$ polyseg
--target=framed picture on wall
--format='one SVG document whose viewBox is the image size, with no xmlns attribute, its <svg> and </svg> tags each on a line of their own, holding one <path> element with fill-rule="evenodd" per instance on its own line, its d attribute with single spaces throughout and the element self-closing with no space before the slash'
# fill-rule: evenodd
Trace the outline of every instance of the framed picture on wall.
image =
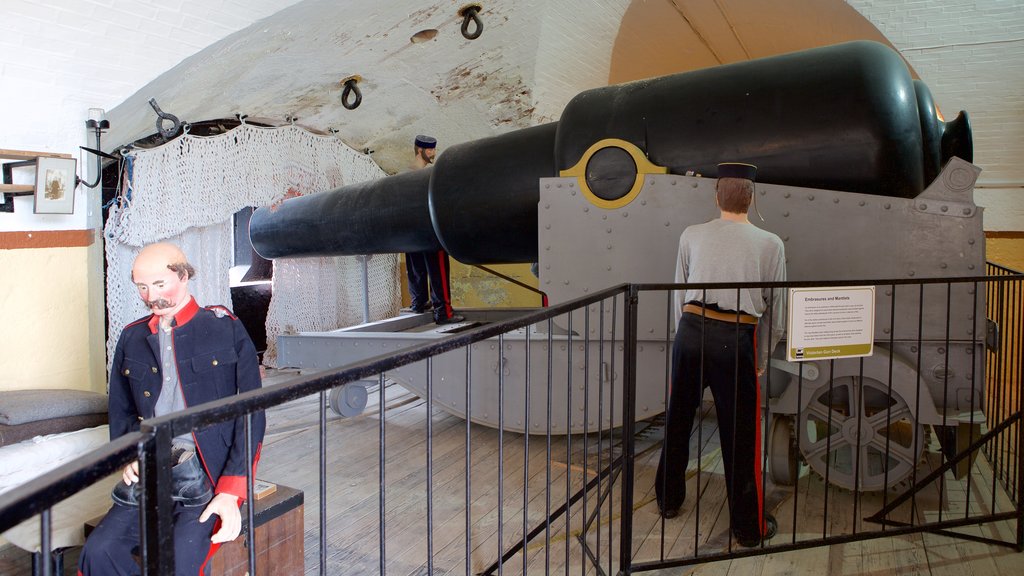
<svg viewBox="0 0 1024 576">
<path fill-rule="evenodd" d="M 38 214 L 73 214 L 74 208 L 76 181 L 76 159 L 72 158 L 38 157 L 36 165 L 36 175 L 34 212 Z"/>
</svg>

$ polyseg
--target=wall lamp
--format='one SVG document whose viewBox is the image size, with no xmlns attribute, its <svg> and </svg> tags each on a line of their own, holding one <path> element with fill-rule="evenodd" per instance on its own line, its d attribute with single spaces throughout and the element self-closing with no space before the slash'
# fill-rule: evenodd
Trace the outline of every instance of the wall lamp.
<svg viewBox="0 0 1024 576">
<path fill-rule="evenodd" d="M 102 158 L 117 160 L 116 157 L 106 153 L 101 150 L 101 139 L 102 133 L 110 128 L 109 122 L 105 117 L 105 110 L 101 108 L 90 108 L 88 112 L 89 116 L 85 123 L 87 129 L 92 130 L 95 137 L 95 149 L 82 146 L 80 148 L 97 156 L 96 167 L 96 178 L 95 182 L 89 183 L 79 179 L 78 182 L 89 188 L 95 188 L 102 182 Z"/>
</svg>

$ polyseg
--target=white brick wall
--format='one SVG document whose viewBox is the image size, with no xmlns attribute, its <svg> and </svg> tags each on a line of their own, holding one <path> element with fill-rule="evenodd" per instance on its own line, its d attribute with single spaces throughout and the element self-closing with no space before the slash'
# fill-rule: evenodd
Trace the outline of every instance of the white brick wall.
<svg viewBox="0 0 1024 576">
<path fill-rule="evenodd" d="M 961 109 L 967 110 L 972 124 L 975 150 L 974 163 L 982 168 L 976 202 L 986 207 L 985 226 L 987 230 L 1024 231 L 1024 132 L 1024 5 L 1018 0 L 848 0 L 849 4 L 869 20 L 894 44 L 929 87 L 945 116 L 951 118 Z"/>
<path fill-rule="evenodd" d="M 87 140 L 83 124 L 88 107 L 114 108 L 150 81 L 214 42 L 299 0 L 3 0 L 0 40 L 0 147 L 74 153 Z M 874 24 L 903 54 L 934 93 L 937 104 L 950 118 L 960 109 L 969 110 L 975 134 L 975 162 L 984 169 L 981 180 L 987 205 L 986 228 L 993 230 L 1024 230 L 1024 218 L 1018 217 L 1024 170 L 1024 98 L 1024 5 L 1020 0 L 847 0 L 850 5 Z M 593 7 L 597 0 L 562 0 L 548 3 L 535 2 L 537 15 L 558 11 L 566 16 L 546 19 L 544 29 L 534 30 L 516 46 L 504 46 L 505 51 L 537 50 L 538 58 L 552 59 L 546 48 L 555 46 L 558 62 L 534 66 L 545 73 L 523 80 L 534 89 L 540 118 L 556 118 L 566 97 L 603 81 L 605 54 L 594 51 L 593 34 L 613 34 L 629 0 L 602 1 L 600 10 Z M 34 229 L 39 219 L 21 220 L 26 210 L 19 205 L 19 215 L 0 214 L 0 230 Z M 41 225 L 47 228 L 82 228 L 84 220 L 77 216 L 56 218 Z M 451 6 L 438 2 L 438 24 Z M 551 22 L 565 22 L 567 30 L 551 30 Z M 366 23 L 355 21 L 350 26 L 358 29 Z"/>
<path fill-rule="evenodd" d="M 89 107 L 111 109 L 144 85 L 191 55 L 227 35 L 292 4 L 298 0 L 3 0 L 0 28 L 0 148 L 21 149 L 78 154 L 78 146 L 86 144 L 85 118 Z M 0 230 L 86 229 L 86 191 L 79 189 L 75 215 L 38 217 L 32 214 L 32 197 L 16 198 L 15 214 L 0 214 Z M 93 175 L 80 167 L 80 175 L 91 180 Z"/>
</svg>

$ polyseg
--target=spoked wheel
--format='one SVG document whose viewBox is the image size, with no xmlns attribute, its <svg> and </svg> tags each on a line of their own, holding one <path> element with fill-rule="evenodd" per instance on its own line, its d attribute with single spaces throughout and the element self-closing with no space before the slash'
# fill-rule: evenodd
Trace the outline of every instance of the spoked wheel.
<svg viewBox="0 0 1024 576">
<path fill-rule="evenodd" d="M 768 461 L 770 477 L 775 484 L 789 486 L 794 484 L 798 479 L 800 471 L 799 452 L 796 446 L 792 417 L 786 416 L 772 415 L 768 439 Z"/>
<path fill-rule="evenodd" d="M 917 422 L 906 400 L 894 389 L 890 397 L 888 386 L 874 379 L 849 376 L 843 376 L 816 390 L 810 404 L 800 413 L 801 451 L 812 469 L 832 484 L 852 490 L 877 491 L 896 485 L 911 475 L 922 455 L 925 443 L 923 426 Z"/>
</svg>

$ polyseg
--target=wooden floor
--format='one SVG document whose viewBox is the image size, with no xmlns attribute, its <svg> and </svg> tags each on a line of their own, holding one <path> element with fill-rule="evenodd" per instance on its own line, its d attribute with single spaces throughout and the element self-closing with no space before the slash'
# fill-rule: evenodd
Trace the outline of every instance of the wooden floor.
<svg viewBox="0 0 1024 576">
<path fill-rule="evenodd" d="M 501 574 L 580 574 L 599 574 L 584 557 L 583 541 L 600 560 L 604 571 L 612 573 L 618 568 L 621 482 L 614 483 L 609 495 L 607 477 L 575 503 L 544 530 L 544 519 L 587 483 L 594 480 L 619 452 L 619 437 L 609 433 L 548 439 L 469 425 L 469 519 L 467 515 L 467 423 L 434 407 L 430 422 L 431 442 L 427 443 L 427 402 L 393 384 L 383 390 L 385 433 L 385 570 L 388 575 L 463 574 L 484 572 L 505 551 L 523 542 L 523 533 L 540 526 L 540 533 L 506 561 Z M 665 569 L 653 574 L 850 574 L 1015 575 L 1024 573 L 1024 555 L 1009 548 L 932 534 L 914 534 Z M 380 573 L 378 449 L 380 445 L 381 395 L 372 390 L 365 413 L 348 420 L 326 411 L 326 547 L 322 550 L 328 575 L 363 575 Z M 678 518 L 662 523 L 653 499 L 653 479 L 661 432 L 657 422 L 641 423 L 638 439 L 634 509 L 634 562 L 722 554 L 737 547 L 730 539 L 713 411 L 703 420 L 700 476 L 691 465 L 687 502 Z M 310 396 L 271 410 L 258 477 L 305 491 L 306 574 L 318 574 L 321 556 L 319 465 L 319 398 Z M 768 487 L 765 500 L 779 521 L 779 535 L 769 543 L 776 545 L 878 529 L 861 519 L 894 495 L 854 493 L 826 486 L 816 474 L 804 474 L 796 487 Z M 891 518 L 918 522 L 971 512 L 1010 509 L 999 488 L 992 494 L 991 474 L 979 457 L 970 484 L 953 481 L 927 487 L 910 503 L 897 509 Z M 0 575 L 30 575 L 29 555 L 7 545 L 0 548 Z M 958 529 L 966 533 L 1015 541 L 1016 523 L 1003 522 Z M 285 371 L 273 373 L 267 383 L 282 382 L 294 373 Z M 428 453 L 433 465 L 427 498 Z M 72 574 L 76 554 L 70 553 L 67 574 Z M 922 470 L 939 460 L 932 454 Z M 429 511 L 434 531 L 426 530 Z"/>
</svg>

